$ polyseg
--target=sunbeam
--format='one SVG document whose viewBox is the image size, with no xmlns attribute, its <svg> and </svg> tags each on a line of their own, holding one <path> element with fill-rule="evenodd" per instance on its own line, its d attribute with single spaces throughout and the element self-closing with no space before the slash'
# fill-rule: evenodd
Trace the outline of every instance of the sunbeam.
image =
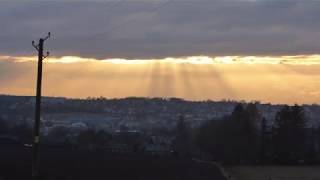
<svg viewBox="0 0 320 180">
<path fill-rule="evenodd" d="M 320 103 L 320 80 L 320 62 L 317 55 L 304 56 L 257 57 L 244 57 L 238 56 L 216 57 L 212 58 L 203 56 L 197 56 L 178 58 L 153 59 L 147 60 L 105 59 L 101 60 L 71 56 L 53 57 L 45 60 L 43 74 L 44 72 L 43 91 L 44 95 L 64 96 L 82 98 L 93 96 L 103 96 L 111 98 L 120 98 L 130 96 L 161 97 L 176 97 L 191 100 L 219 100 L 223 99 L 242 100 L 256 100 L 264 102 L 281 103 Z M 5 94 L 30 95 L 34 94 L 36 66 L 36 57 L 29 57 L 1 56 L 0 61 L 1 65 L 0 78 L 0 93 Z"/>
</svg>

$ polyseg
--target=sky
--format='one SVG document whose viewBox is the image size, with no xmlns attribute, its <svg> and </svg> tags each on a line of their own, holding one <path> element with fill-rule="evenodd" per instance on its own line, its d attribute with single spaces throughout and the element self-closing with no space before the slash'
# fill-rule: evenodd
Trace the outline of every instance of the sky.
<svg viewBox="0 0 320 180">
<path fill-rule="evenodd" d="M 31 41 L 45 36 L 50 30 L 52 37 L 46 41 L 45 49 L 50 51 L 51 56 L 45 60 L 43 95 L 73 97 L 104 96 L 108 98 L 133 96 L 156 97 L 178 97 L 190 100 L 216 100 L 227 99 L 281 103 L 309 103 L 320 103 L 320 1 L 314 0 L 147 0 L 111 0 L 107 1 L 61 0 L 15 0 L 11 1 L 0 0 L 0 94 L 35 95 L 36 63 L 36 52 L 31 45 Z"/>
</svg>

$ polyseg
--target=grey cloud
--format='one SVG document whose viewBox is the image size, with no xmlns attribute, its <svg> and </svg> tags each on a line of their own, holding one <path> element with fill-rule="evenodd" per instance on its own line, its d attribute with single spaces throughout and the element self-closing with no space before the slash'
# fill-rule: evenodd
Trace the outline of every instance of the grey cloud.
<svg viewBox="0 0 320 180">
<path fill-rule="evenodd" d="M 175 0 L 141 1 L 135 0 L 95 2 L 81 1 L 61 1 L 56 1 L 23 3 L 19 2 L 0 2 L 0 54 L 24 54 L 29 55 L 34 53 L 30 42 L 49 31 L 53 33 L 53 38 L 48 41 L 47 45 L 54 55 L 60 56 L 65 55 L 78 55 L 87 57 L 104 58 L 112 57 L 125 58 L 148 58 L 174 56 L 203 55 L 266 55 L 319 53 L 320 49 L 320 20 L 320 1 L 260 0 L 255 1 L 235 0 L 200 0 L 196 1 L 186 0 Z"/>
</svg>

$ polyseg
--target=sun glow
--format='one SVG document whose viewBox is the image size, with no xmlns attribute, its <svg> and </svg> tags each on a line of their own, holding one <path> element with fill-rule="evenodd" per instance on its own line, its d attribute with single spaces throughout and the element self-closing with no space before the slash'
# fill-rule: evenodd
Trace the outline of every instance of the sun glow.
<svg viewBox="0 0 320 180">
<path fill-rule="evenodd" d="M 320 103 L 320 55 L 300 55 L 298 56 L 225 56 L 215 57 L 202 56 L 180 57 L 170 57 L 162 59 L 126 59 L 116 58 L 104 59 L 86 58 L 74 56 L 50 57 L 45 59 L 43 88 L 44 95 L 53 96 L 63 96 L 84 98 L 90 96 L 104 96 L 110 98 L 118 98 L 131 96 L 158 97 L 178 97 L 191 100 L 204 100 L 208 99 L 217 100 L 225 99 L 242 100 L 258 100 L 263 102 L 282 103 Z M 34 95 L 34 88 L 36 73 L 36 65 L 37 57 L 0 56 L 0 94 Z"/>
</svg>

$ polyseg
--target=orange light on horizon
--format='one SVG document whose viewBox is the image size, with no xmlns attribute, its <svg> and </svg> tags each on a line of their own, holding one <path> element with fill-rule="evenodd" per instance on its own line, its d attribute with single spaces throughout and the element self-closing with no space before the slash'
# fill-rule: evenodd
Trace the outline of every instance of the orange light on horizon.
<svg viewBox="0 0 320 180">
<path fill-rule="evenodd" d="M 84 58 L 75 56 L 51 57 L 45 60 L 43 90 L 44 95 L 53 96 L 63 96 L 81 98 L 96 96 L 103 96 L 111 98 L 119 98 L 131 96 L 156 97 L 176 97 L 191 100 L 219 100 L 223 99 L 244 100 L 253 100 L 276 103 L 320 103 L 320 55 L 301 55 L 299 56 L 264 57 L 250 56 L 233 56 L 215 57 L 199 56 L 143 60 L 135 59 L 131 60 L 123 59 L 108 59 L 98 60 L 91 58 Z M 1 67 L 6 69 L 0 73 L 0 93 L 8 94 L 33 95 L 34 91 L 36 64 L 37 57 L 22 57 L 0 56 Z"/>
</svg>

